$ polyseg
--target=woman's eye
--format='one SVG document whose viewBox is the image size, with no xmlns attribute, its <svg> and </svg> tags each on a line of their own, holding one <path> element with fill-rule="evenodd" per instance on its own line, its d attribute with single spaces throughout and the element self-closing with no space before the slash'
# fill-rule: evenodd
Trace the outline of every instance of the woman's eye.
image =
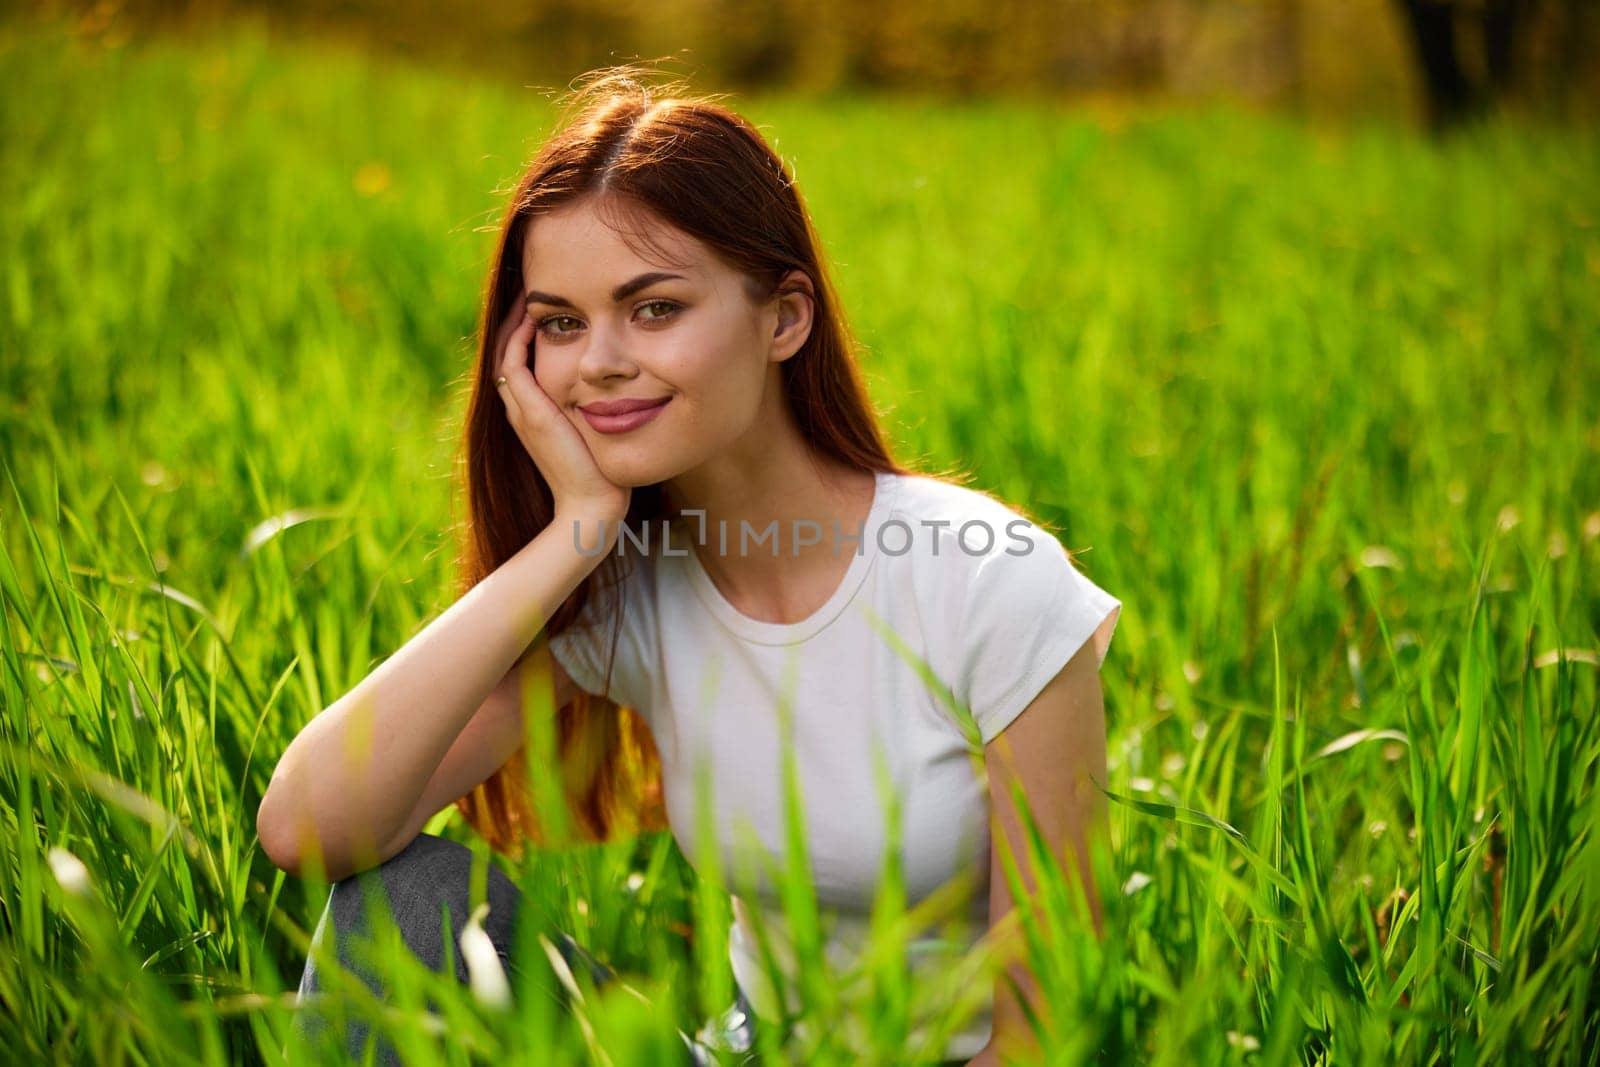
<svg viewBox="0 0 1600 1067">
<path fill-rule="evenodd" d="M 572 331 L 551 329 L 549 324 L 564 320 L 571 320 L 572 316 L 560 315 L 555 315 L 541 320 L 538 324 L 538 329 L 545 334 L 552 336 L 559 336 Z"/>
<path fill-rule="evenodd" d="M 675 302 L 667 300 L 654 300 L 640 305 L 640 309 L 664 307 L 668 310 L 664 314 L 647 316 L 649 320 L 659 321 L 670 317 L 680 307 Z"/>
<path fill-rule="evenodd" d="M 570 322 L 577 322 L 574 316 L 561 314 L 549 316 L 539 321 L 537 325 L 538 331 L 548 337 L 557 338 L 577 332 L 577 328 L 563 329 L 554 328 L 553 324 L 565 321 Z M 665 309 L 662 313 L 647 315 L 644 321 L 664 321 L 671 318 L 682 307 L 672 300 L 657 299 L 639 305 L 637 310 L 642 311 L 646 309 Z"/>
</svg>

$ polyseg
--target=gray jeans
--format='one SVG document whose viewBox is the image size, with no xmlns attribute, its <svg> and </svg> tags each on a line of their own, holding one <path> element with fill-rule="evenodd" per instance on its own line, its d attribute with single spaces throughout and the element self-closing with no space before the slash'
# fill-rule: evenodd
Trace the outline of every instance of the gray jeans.
<svg viewBox="0 0 1600 1067">
<path fill-rule="evenodd" d="M 299 988 L 301 1003 L 294 1026 L 303 1037 L 318 1038 L 326 1021 L 316 1011 L 323 982 L 314 957 L 319 947 L 333 937 L 340 966 L 357 975 L 381 999 L 385 994 L 384 984 L 355 946 L 372 933 L 367 896 L 381 886 L 406 947 L 433 970 L 443 972 L 445 955 L 442 909 L 447 907 L 456 978 L 468 982 L 466 963 L 459 949 L 459 936 L 469 917 L 469 881 L 473 852 L 455 841 L 424 833 L 386 862 L 335 883 L 313 937 L 313 953 L 307 960 Z M 712 1048 L 748 1054 L 749 1062 L 757 1062 L 753 1048 L 755 1016 L 741 988 L 734 1004 L 691 1036 L 679 1031 L 685 1046 L 685 1062 L 696 1065 L 717 1063 Z M 518 888 L 492 863 L 487 870 L 488 914 L 482 925 L 514 986 L 520 967 L 512 955 L 521 908 Z M 613 972 L 562 930 L 549 933 L 574 975 L 588 974 L 598 988 L 613 979 Z M 358 1063 L 371 1036 L 365 1019 L 350 1017 L 342 1044 Z M 399 1064 L 394 1047 L 379 1035 L 375 1041 L 376 1063 Z M 534 976 L 563 1002 L 566 993 L 546 967 Z"/>
<path fill-rule="evenodd" d="M 442 909 L 447 908 L 455 973 L 459 982 L 468 982 L 466 963 L 459 950 L 459 936 L 469 917 L 471 850 L 454 841 L 424 833 L 384 863 L 335 883 L 313 936 L 313 953 L 307 960 L 299 988 L 301 1003 L 293 1024 L 302 1037 L 317 1038 L 325 1022 L 315 1010 L 322 985 L 315 957 L 316 950 L 333 937 L 340 966 L 357 975 L 380 999 L 386 995 L 383 980 L 362 957 L 356 943 L 370 936 L 371 925 L 366 896 L 381 887 L 406 947 L 434 971 L 443 971 L 445 954 Z M 685 1047 L 685 1062 L 696 1067 L 712 1067 L 718 1060 L 712 1049 L 730 1053 L 723 1063 L 759 1064 L 754 1042 L 758 1018 L 738 983 L 734 1004 L 703 1024 L 694 1036 L 678 1031 Z M 517 887 L 497 866 L 488 865 L 486 893 L 489 911 L 482 925 L 513 985 L 521 969 L 513 955 L 519 916 L 525 915 Z M 562 930 L 548 932 L 573 974 L 590 977 L 597 988 L 614 979 L 613 971 Z M 360 1062 L 371 1035 L 365 1019 L 348 1018 L 343 1044 L 353 1061 Z M 379 1034 L 373 1042 L 377 1064 L 396 1065 L 401 1061 L 392 1045 Z M 531 977 L 564 1003 L 565 993 L 552 971 L 537 969 Z M 937 1067 L 962 1067 L 964 1059 L 945 1060 Z"/>
</svg>

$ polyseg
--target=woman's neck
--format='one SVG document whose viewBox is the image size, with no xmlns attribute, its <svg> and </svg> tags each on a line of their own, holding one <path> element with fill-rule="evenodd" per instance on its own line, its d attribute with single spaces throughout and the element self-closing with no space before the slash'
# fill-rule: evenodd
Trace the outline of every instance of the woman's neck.
<svg viewBox="0 0 1600 1067">
<path fill-rule="evenodd" d="M 704 570 L 727 600 L 743 614 L 761 621 L 784 623 L 803 620 L 828 600 L 849 568 L 854 552 L 849 542 L 835 541 L 833 534 L 872 536 L 863 528 L 874 499 L 876 473 L 822 462 L 806 450 L 779 459 L 769 453 L 766 462 L 743 466 L 725 458 L 667 483 L 666 492 L 671 511 L 704 511 L 682 516 L 677 528 L 693 548 Z"/>
</svg>

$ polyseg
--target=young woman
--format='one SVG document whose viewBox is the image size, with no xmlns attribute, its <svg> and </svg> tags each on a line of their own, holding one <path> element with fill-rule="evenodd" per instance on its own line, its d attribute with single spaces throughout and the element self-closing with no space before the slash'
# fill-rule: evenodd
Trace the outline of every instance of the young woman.
<svg viewBox="0 0 1600 1067">
<path fill-rule="evenodd" d="M 939 973 L 1014 910 L 996 839 L 1005 832 L 1028 887 L 1035 885 L 1011 791 L 1018 786 L 1065 869 L 1081 872 L 1104 819 L 1105 729 L 1099 674 L 1122 604 L 1082 574 L 1057 540 L 1016 509 L 948 477 L 913 472 L 891 459 L 862 385 L 852 343 L 806 210 L 786 165 L 749 122 L 709 99 L 651 89 L 619 67 L 589 78 L 513 192 L 488 280 L 464 448 L 469 507 L 462 597 L 298 735 L 283 756 L 259 811 L 260 840 L 275 864 L 295 872 L 313 848 L 334 888 L 328 911 L 344 937 L 355 873 L 376 868 L 414 926 L 407 941 L 438 967 L 439 893 L 464 898 L 464 848 L 420 832 L 427 819 L 452 802 L 495 848 L 514 855 L 543 832 L 525 793 L 523 684 L 552 685 L 564 782 L 579 826 L 589 838 L 667 827 L 695 866 L 714 856 L 735 894 L 731 957 L 742 1009 L 770 1022 L 795 1006 L 792 945 L 770 871 L 785 857 L 784 759 L 793 759 L 829 961 L 843 967 L 862 944 L 889 840 L 878 772 L 894 786 L 908 907 L 969 876 L 968 934 L 953 941 L 926 930 L 910 947 L 914 977 Z M 930 1056 L 985 1065 L 1034 1043 L 1017 992 L 1033 999 L 1033 984 L 1016 951 L 986 1010 Z M 716 840 L 698 839 L 696 775 L 711 782 Z M 514 887 L 491 874 L 491 918 L 515 908 Z M 1092 881 L 1080 874 L 1095 924 L 1101 919 Z M 506 926 L 488 929 L 505 955 Z"/>
</svg>

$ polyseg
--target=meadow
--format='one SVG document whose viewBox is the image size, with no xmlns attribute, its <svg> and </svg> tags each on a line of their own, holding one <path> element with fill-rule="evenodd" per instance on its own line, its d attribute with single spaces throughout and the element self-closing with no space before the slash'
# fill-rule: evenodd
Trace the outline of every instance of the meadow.
<svg viewBox="0 0 1600 1067">
<path fill-rule="evenodd" d="M 1088 936 L 1054 882 L 1058 935 L 1032 961 L 1054 1008 L 1053 1063 L 1593 1063 L 1600 1040 L 1600 713 L 1600 298 L 1600 138 L 1593 132 L 1500 119 L 1439 143 L 1382 122 L 1316 127 L 1227 105 L 990 103 L 772 97 L 730 101 L 760 124 L 797 173 L 862 347 L 862 366 L 903 461 L 972 471 L 974 484 L 1041 513 L 1124 611 L 1102 675 L 1109 723 L 1113 869 L 1105 873 L 1108 937 Z M 328 885 L 282 875 L 258 848 L 254 813 L 278 755 L 298 729 L 452 601 L 456 585 L 451 478 L 480 291 L 504 192 L 554 116 L 546 94 L 240 28 L 199 39 L 105 40 L 12 21 L 0 37 L 0 629 L 0 1044 L 19 1062 L 231 1063 L 276 1061 L 289 1040 L 295 988 Z M 726 895 L 685 863 L 668 834 L 493 857 L 544 914 L 625 975 L 631 990 L 579 988 L 570 1009 L 506 1013 L 395 959 L 402 1008 L 428 993 L 447 1006 L 441 1033 L 402 1010 L 380 1021 L 421 1062 L 663 1062 L 728 995 Z M 904 1004 L 889 976 L 809 1006 L 825 1063 L 838 1018 L 869 1018 L 885 1063 L 904 1062 Z M 428 826 L 490 855 L 451 807 Z"/>
</svg>

